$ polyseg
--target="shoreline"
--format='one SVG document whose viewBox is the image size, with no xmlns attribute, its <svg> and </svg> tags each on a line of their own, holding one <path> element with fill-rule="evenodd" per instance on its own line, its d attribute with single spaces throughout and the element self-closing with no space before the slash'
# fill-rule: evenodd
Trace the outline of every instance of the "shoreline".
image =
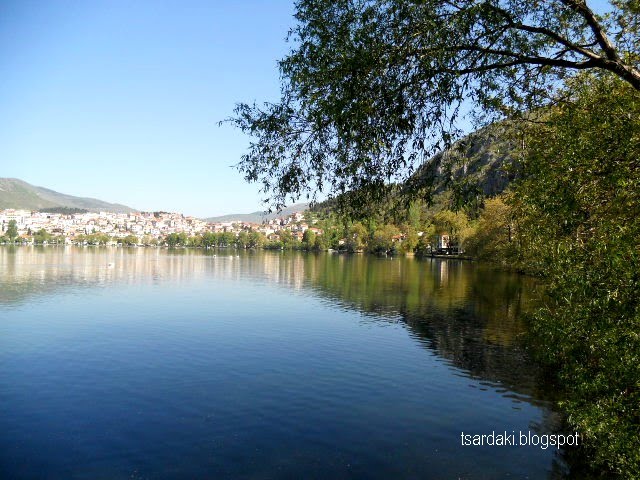
<svg viewBox="0 0 640 480">
<path fill-rule="evenodd" d="M 88 244 L 84 245 L 80 244 L 61 244 L 57 243 L 45 244 L 35 244 L 31 243 L 23 244 L 6 244 L 0 244 L 0 247 L 76 247 L 83 248 L 87 247 L 96 248 L 110 248 L 117 249 L 122 248 L 133 249 L 148 248 L 153 249 L 176 250 L 197 250 L 208 251 L 219 250 L 252 251 L 273 251 L 277 252 L 292 251 L 308 253 L 322 253 L 348 255 L 365 255 L 377 257 L 404 257 L 408 258 L 425 259 L 457 260 L 470 261 L 475 261 L 473 257 L 466 255 L 455 255 L 437 254 L 419 255 L 413 252 L 394 254 L 380 254 L 362 251 L 352 252 L 341 250 L 328 249 L 324 250 L 314 250 L 295 248 L 274 248 L 256 247 L 240 248 L 233 246 L 219 246 L 213 247 L 191 246 L 179 246 L 171 247 L 164 245 L 102 245 Z"/>
</svg>

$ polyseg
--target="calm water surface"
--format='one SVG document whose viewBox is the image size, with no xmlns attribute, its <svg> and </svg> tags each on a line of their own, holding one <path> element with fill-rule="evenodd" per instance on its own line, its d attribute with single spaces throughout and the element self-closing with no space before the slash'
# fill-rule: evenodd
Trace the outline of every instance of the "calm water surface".
<svg viewBox="0 0 640 480">
<path fill-rule="evenodd" d="M 4 479 L 343 478 L 417 479 L 466 478 L 564 478 L 567 470 L 560 451 L 523 446 L 485 447 L 461 446 L 461 432 L 475 434 L 508 431 L 550 434 L 559 429 L 549 390 L 518 342 L 525 329 L 519 314 L 530 302 L 533 285 L 516 276 L 498 273 L 464 262 L 351 256 L 219 251 L 215 254 L 147 249 L 52 247 L 0 247 L 0 477 Z"/>
</svg>

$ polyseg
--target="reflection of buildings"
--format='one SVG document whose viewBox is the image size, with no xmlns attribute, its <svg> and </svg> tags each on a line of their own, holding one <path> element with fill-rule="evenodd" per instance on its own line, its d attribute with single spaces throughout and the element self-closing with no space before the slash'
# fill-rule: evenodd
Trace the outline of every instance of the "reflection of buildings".
<svg viewBox="0 0 640 480">
<path fill-rule="evenodd" d="M 448 272 L 449 262 L 443 261 L 441 261 L 439 267 L 440 265 L 439 271 L 440 277 L 439 279 L 442 284 L 446 284 L 448 281 Z"/>
<path fill-rule="evenodd" d="M 68 288 L 104 286 L 111 284 L 149 284 L 203 282 L 210 280 L 236 281 L 277 285 L 290 289 L 311 291 L 344 307 L 369 314 L 363 321 L 402 321 L 428 348 L 470 374 L 494 383 L 501 383 L 525 395 L 536 396 L 537 371 L 518 345 L 518 337 L 525 331 L 519 313 L 527 302 L 522 280 L 512 275 L 485 272 L 462 261 L 398 259 L 358 256 L 269 252 L 250 252 L 222 249 L 204 255 L 202 251 L 187 250 L 169 251 L 160 249 L 134 248 L 67 247 L 0 247 L 0 306 L 26 301 L 30 296 L 55 294 Z"/>
<path fill-rule="evenodd" d="M 170 252 L 162 249 L 55 246 L 41 247 L 24 246 L 20 247 L 0 247 L 0 305 L 22 302 L 32 295 L 46 295 L 68 287 L 97 286 L 112 284 L 151 284 L 169 281 L 174 283 L 200 281 L 212 278 L 233 281 L 244 279 L 278 284 L 299 290 L 303 287 L 305 262 L 302 255 L 288 257 L 278 253 L 255 254 L 222 249 L 205 254 L 201 251 L 179 250 Z"/>
<path fill-rule="evenodd" d="M 123 284 L 127 285 L 206 282 L 213 279 L 239 283 L 264 283 L 303 291 L 364 314 L 360 322 L 404 321 L 410 335 L 464 376 L 476 378 L 494 388 L 498 385 L 504 387 L 504 395 L 519 401 L 534 403 L 543 402 L 545 398 L 536 370 L 523 351 L 516 346 L 516 338 L 523 329 L 518 312 L 526 303 L 526 285 L 521 278 L 510 275 L 483 271 L 477 267 L 460 261 L 400 259 L 340 255 L 261 252 L 240 252 L 230 249 L 206 253 L 191 250 L 125 249 L 86 247 L 30 247 L 0 248 L 0 311 L 8 304 L 22 302 L 35 295 L 51 295 L 67 288 Z M 551 411 L 545 412 L 539 431 L 552 432 L 557 419 Z"/>
</svg>

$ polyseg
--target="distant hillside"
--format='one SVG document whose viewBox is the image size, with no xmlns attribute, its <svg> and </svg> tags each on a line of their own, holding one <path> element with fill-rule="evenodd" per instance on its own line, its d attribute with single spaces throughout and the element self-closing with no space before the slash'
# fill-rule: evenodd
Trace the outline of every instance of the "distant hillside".
<svg viewBox="0 0 640 480">
<path fill-rule="evenodd" d="M 64 194 L 45 188 L 32 185 L 19 179 L 9 178 L 0 178 L 0 209 L 5 209 L 10 208 L 32 210 L 41 210 L 51 208 L 58 208 L 62 207 L 76 209 L 81 209 L 91 211 L 121 212 L 123 213 L 136 211 L 128 206 L 105 202 L 97 199 L 80 197 Z"/>
<path fill-rule="evenodd" d="M 262 223 L 263 221 L 277 218 L 286 217 L 297 212 L 303 212 L 309 208 L 309 203 L 300 203 L 285 208 L 278 212 L 266 214 L 262 211 L 258 211 L 245 214 L 231 214 L 215 217 L 206 218 L 205 220 L 209 222 L 224 222 L 235 221 L 253 223 Z"/>
<path fill-rule="evenodd" d="M 449 187 L 447 180 L 453 178 L 466 180 L 467 184 L 475 186 L 484 196 L 489 197 L 494 196 L 502 192 L 514 178 L 513 173 L 509 173 L 509 167 L 513 165 L 516 159 L 516 147 L 514 143 L 512 134 L 504 123 L 497 123 L 478 130 L 462 138 L 448 149 L 436 155 L 424 166 L 418 169 L 414 175 L 406 182 L 410 185 L 415 186 L 433 182 L 436 187 L 436 192 L 442 192 Z"/>
<path fill-rule="evenodd" d="M 432 213 L 452 207 L 453 189 L 457 189 L 457 194 L 461 200 L 465 200 L 471 203 L 479 197 L 492 197 L 503 192 L 515 178 L 517 162 L 517 146 L 512 132 L 504 122 L 487 126 L 469 134 L 457 141 L 449 148 L 433 156 L 430 160 L 420 167 L 404 182 L 394 186 L 392 198 L 399 198 L 404 190 L 411 195 L 424 189 L 433 193 L 432 204 L 429 209 Z M 340 210 L 340 206 L 347 206 L 350 201 L 346 198 L 339 196 L 316 204 L 310 210 L 324 215 Z M 371 213 L 363 211 L 364 216 Z"/>
</svg>

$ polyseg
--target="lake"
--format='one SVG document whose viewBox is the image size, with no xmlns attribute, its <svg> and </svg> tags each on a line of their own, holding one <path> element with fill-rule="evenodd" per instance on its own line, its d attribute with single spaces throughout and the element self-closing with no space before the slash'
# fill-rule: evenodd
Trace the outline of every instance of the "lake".
<svg viewBox="0 0 640 480">
<path fill-rule="evenodd" d="M 462 445 L 462 433 L 474 435 L 496 433 L 548 435 L 560 432 L 561 419 L 553 408 L 553 392 L 521 344 L 527 327 L 521 315 L 534 301 L 535 284 L 531 280 L 462 261 L 300 253 L 62 247 L 0 247 L 0 477 L 4 479 L 64 479 L 327 478 L 332 479 L 565 478 L 568 470 L 562 449 L 517 445 Z"/>
</svg>

